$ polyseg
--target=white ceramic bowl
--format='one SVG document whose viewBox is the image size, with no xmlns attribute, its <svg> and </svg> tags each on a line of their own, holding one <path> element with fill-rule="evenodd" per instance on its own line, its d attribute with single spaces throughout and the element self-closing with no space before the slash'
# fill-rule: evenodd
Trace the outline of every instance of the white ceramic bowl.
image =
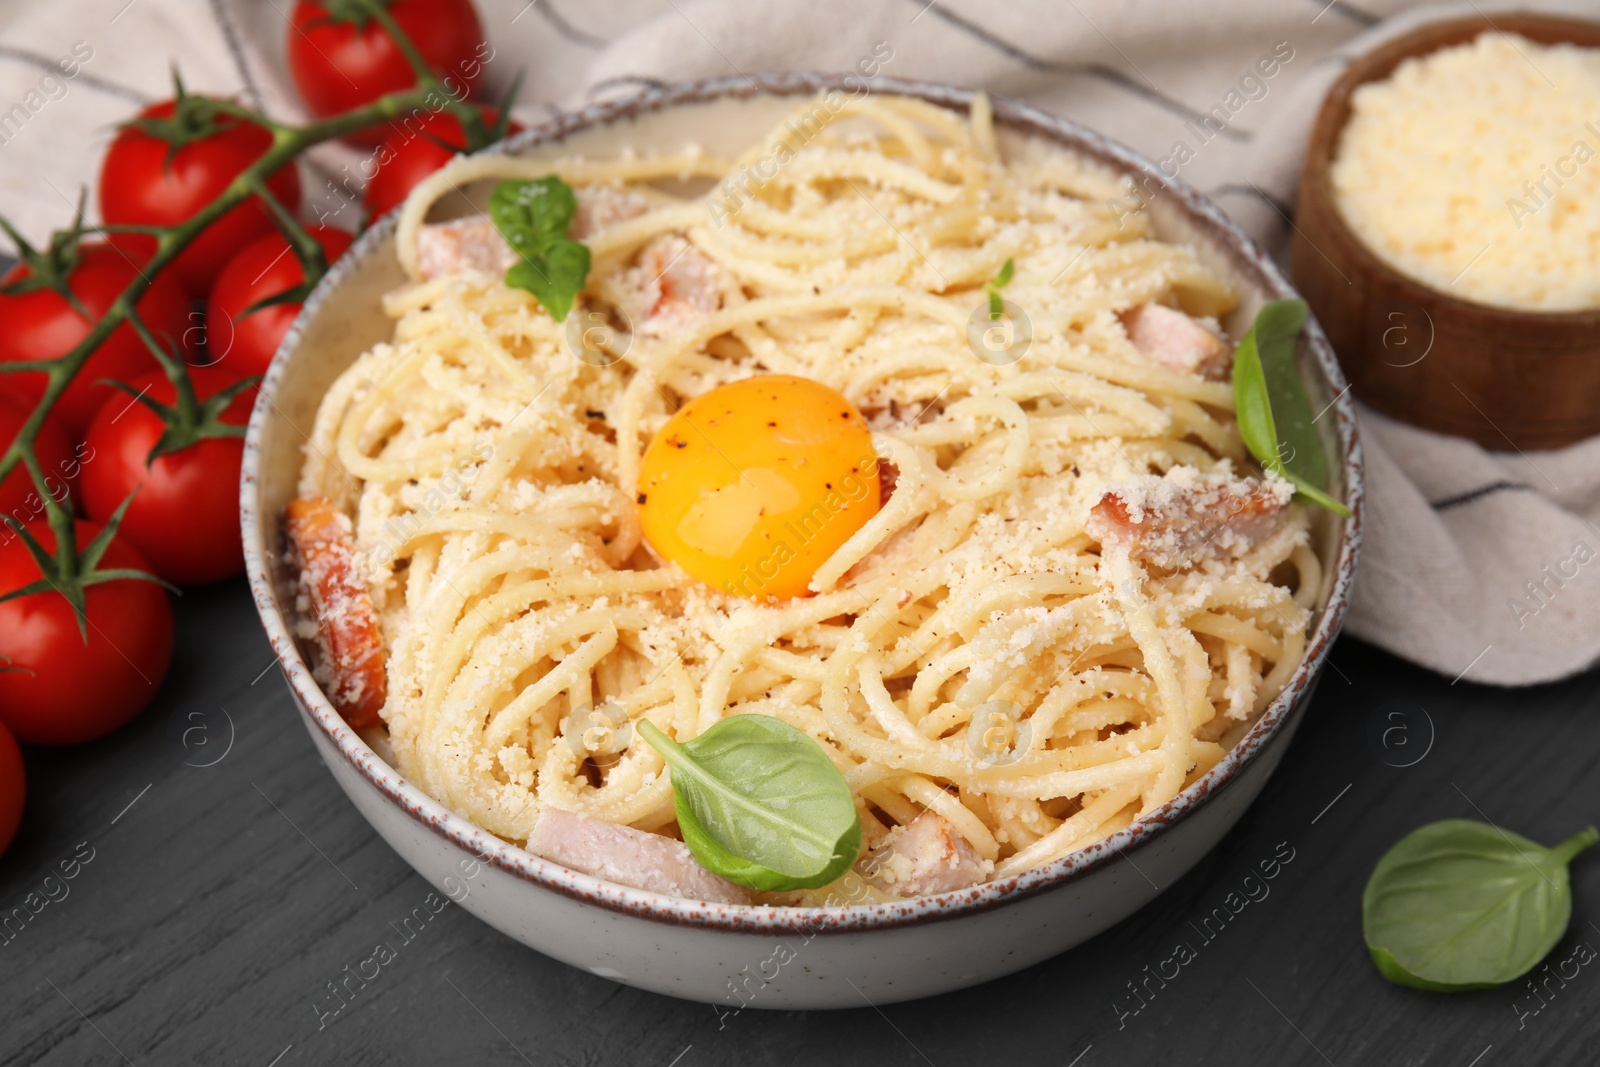
<svg viewBox="0 0 1600 1067">
<path fill-rule="evenodd" d="M 595 974 L 654 991 L 735 1008 L 821 1008 L 890 1002 L 949 991 L 1021 969 L 1090 938 L 1138 909 L 1194 865 L 1238 819 L 1274 770 L 1298 725 L 1346 607 L 1359 544 L 1363 502 L 1360 450 L 1342 376 L 1320 328 L 1310 325 L 1301 362 L 1314 407 L 1332 406 L 1320 425 L 1335 473 L 1333 487 L 1355 510 L 1350 521 L 1321 516 L 1315 538 L 1327 575 L 1305 661 L 1254 728 L 1212 771 L 1169 803 L 1100 844 L 1024 874 L 970 889 L 898 903 L 827 909 L 767 908 L 685 901 L 608 883 L 541 859 L 478 828 L 405 781 L 345 725 L 311 676 L 307 650 L 294 638 L 284 574 L 281 517 L 294 492 L 307 428 L 328 385 L 365 349 L 391 334 L 378 299 L 404 280 L 393 253 L 393 216 L 377 224 L 337 263 L 310 298 L 262 383 L 247 439 L 241 495 L 245 553 L 254 597 L 307 729 L 335 779 L 375 830 L 418 872 L 476 916 L 526 945 Z M 582 109 L 514 138 L 505 151 L 519 154 L 608 156 L 621 149 L 670 150 L 692 143 L 734 156 L 788 114 L 804 96 L 844 84 L 835 76 L 784 74 L 693 83 Z M 993 108 L 1007 154 L 1064 149 L 1161 191 L 1149 208 L 1160 236 L 1194 245 L 1207 263 L 1233 280 L 1246 297 L 1227 327 L 1237 336 L 1264 300 L 1295 295 L 1275 266 L 1219 209 L 1184 184 L 1164 179 L 1153 164 L 1092 132 L 1022 104 L 996 99 Z M 964 112 L 972 97 L 966 90 L 878 78 L 872 91 L 909 94 Z"/>
</svg>

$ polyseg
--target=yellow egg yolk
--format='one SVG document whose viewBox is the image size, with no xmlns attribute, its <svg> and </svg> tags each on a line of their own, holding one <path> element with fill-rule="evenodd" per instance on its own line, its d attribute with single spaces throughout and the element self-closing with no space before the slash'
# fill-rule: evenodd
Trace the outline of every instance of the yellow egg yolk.
<svg viewBox="0 0 1600 1067">
<path fill-rule="evenodd" d="M 649 444 L 641 463 L 637 498 L 644 535 L 655 550 L 695 577 L 727 593 L 747 597 L 807 595 L 815 570 L 880 509 L 878 462 L 869 430 L 859 410 L 837 391 L 809 379 L 773 373 L 727 384 L 693 399 L 672 416 Z"/>
</svg>

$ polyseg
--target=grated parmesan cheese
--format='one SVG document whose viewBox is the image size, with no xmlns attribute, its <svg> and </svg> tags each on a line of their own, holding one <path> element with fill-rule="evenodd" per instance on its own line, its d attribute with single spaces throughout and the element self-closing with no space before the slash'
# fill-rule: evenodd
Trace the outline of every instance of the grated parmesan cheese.
<svg viewBox="0 0 1600 1067">
<path fill-rule="evenodd" d="M 867 892 L 885 897 L 946 890 L 1027 869 L 1100 839 L 1169 799 L 1222 756 L 1226 737 L 1279 693 L 1302 656 L 1309 611 L 1275 577 L 1290 569 L 1308 604 L 1319 584 L 1301 513 L 1284 516 L 1289 490 L 1244 475 L 1228 384 L 1164 364 L 1126 328 L 1125 313 L 1145 305 L 1194 341 L 1199 316 L 1226 311 L 1236 298 L 1193 250 L 1154 239 L 1140 214 L 1114 219 L 1116 184 L 1064 157 L 1017 180 L 948 114 L 916 102 L 871 99 L 857 107 L 887 130 L 849 147 L 820 136 L 720 223 L 710 202 L 623 181 L 675 175 L 681 157 L 588 172 L 613 197 L 641 196 L 652 207 L 595 259 L 582 306 L 608 320 L 643 286 L 653 315 L 669 297 L 707 297 L 672 330 L 653 330 L 639 313 L 625 358 L 599 366 L 571 349 L 571 336 L 527 294 L 471 269 L 389 294 L 395 339 L 360 358 L 326 394 L 308 443 L 301 491 L 332 496 L 350 515 L 387 655 L 386 723 L 400 773 L 487 831 L 534 847 L 552 811 L 603 822 L 558 861 L 632 885 L 673 836 L 676 810 L 666 764 L 631 724 L 645 719 L 685 741 L 732 714 L 774 714 L 823 744 L 862 798 L 864 835 L 891 876 Z M 894 474 L 877 526 L 814 597 L 744 599 L 693 579 L 642 541 L 636 506 L 639 452 L 680 402 L 722 384 L 772 370 L 814 378 L 876 414 L 874 439 Z M 1159 524 L 1096 537 L 1089 516 L 1115 494 L 1192 529 L 1181 567 L 1144 569 L 1135 549 Z M 988 308 L 980 289 L 1011 258 L 1016 266 L 1006 294 L 1031 319 L 1031 344 L 998 364 L 974 350 L 966 327 Z M 836 903 L 835 889 L 763 896 L 768 904 Z M 1233 497 L 1272 514 L 1231 529 Z M 1012 735 L 988 721 L 995 708 L 1015 708 Z M 679 287 L 685 265 L 715 288 Z M 902 144 L 908 115 L 932 123 Z M 641 272 L 649 249 L 671 253 Z"/>
<path fill-rule="evenodd" d="M 1337 204 L 1354 233 L 1384 262 L 1435 288 L 1478 303 L 1521 309 L 1572 310 L 1600 306 L 1600 107 L 1600 49 L 1541 45 L 1518 36 L 1486 32 L 1473 42 L 1407 60 L 1386 80 L 1361 86 L 1352 96 L 1352 115 L 1342 133 L 1331 175 Z"/>
</svg>

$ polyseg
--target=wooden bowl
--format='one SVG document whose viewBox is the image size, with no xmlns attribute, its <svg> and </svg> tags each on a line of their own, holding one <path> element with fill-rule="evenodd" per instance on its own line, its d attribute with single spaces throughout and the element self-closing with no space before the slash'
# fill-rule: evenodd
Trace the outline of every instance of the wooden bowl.
<svg viewBox="0 0 1600 1067">
<path fill-rule="evenodd" d="M 1349 228 L 1335 201 L 1330 171 L 1356 88 L 1370 81 L 1384 80 L 1403 60 L 1473 40 L 1483 31 L 1514 33 L 1544 44 L 1565 42 L 1600 48 L 1600 23 L 1539 15 L 1507 13 L 1431 23 L 1357 58 L 1325 97 L 1312 133 L 1299 189 L 1292 275 L 1335 348 L 1356 395 L 1377 410 L 1425 429 L 1469 438 L 1491 449 L 1559 448 L 1600 432 L 1600 308 L 1573 312 L 1520 311 L 1472 302 L 1437 290 L 1381 262 Z"/>
</svg>

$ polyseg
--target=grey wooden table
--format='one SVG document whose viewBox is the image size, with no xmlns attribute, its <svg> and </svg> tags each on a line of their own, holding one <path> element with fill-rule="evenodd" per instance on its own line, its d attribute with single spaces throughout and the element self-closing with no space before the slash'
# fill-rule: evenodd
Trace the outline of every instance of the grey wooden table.
<svg viewBox="0 0 1600 1067">
<path fill-rule="evenodd" d="M 29 806 L 18 841 L 0 861 L 0 910 L 45 901 L 0 949 L 0 1062 L 22 1064 L 243 1065 L 289 1067 L 308 1064 L 779 1065 L 1038 1063 L 1077 1067 L 1129 1064 L 1437 1064 L 1446 1067 L 1592 1063 L 1600 1038 L 1600 966 L 1581 967 L 1572 979 L 1449 997 L 1395 988 L 1379 979 L 1360 942 L 1359 899 L 1366 875 L 1387 844 L 1423 820 L 1484 816 L 1551 843 L 1600 816 L 1600 699 L 1593 674 L 1559 685 L 1509 692 L 1450 683 L 1354 641 L 1342 641 L 1302 731 L 1264 795 L 1219 847 L 1145 910 L 1088 944 L 1012 977 L 928 1001 L 823 1013 L 749 1011 L 720 1021 L 711 1008 L 633 990 L 543 958 L 450 905 L 406 941 L 397 926 L 431 891 L 376 835 L 337 789 L 301 727 L 241 581 L 183 597 L 175 669 L 152 708 L 119 734 L 77 750 L 28 752 Z M 1551 960 L 1600 943 L 1600 854 L 1576 863 L 1574 923 Z M 398 946 L 395 957 L 335 1015 L 326 985 L 371 955 L 377 942 Z M 1233 892 L 1249 901 L 1217 934 L 1203 920 Z M 1271 881 L 1257 878 L 1262 860 L 1288 857 Z M 1181 967 L 1169 962 L 1181 941 L 1195 952 Z"/>
</svg>

